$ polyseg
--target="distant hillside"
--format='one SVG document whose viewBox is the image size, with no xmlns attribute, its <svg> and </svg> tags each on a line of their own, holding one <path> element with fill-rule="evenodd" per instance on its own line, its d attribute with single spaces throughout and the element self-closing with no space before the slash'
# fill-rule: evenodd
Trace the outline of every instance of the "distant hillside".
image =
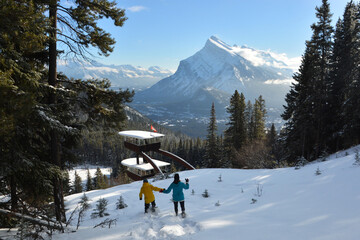
<svg viewBox="0 0 360 240">
<path fill-rule="evenodd" d="M 139 90 L 148 88 L 154 84 L 158 81 L 172 74 L 172 71 L 155 66 L 146 69 L 142 67 L 137 67 L 130 65 L 110 65 L 102 64 L 95 61 L 87 62 L 61 61 L 58 66 L 58 71 L 62 72 L 70 78 L 81 79 L 101 79 L 105 78 L 110 80 L 113 88 L 134 89 Z"/>
</svg>

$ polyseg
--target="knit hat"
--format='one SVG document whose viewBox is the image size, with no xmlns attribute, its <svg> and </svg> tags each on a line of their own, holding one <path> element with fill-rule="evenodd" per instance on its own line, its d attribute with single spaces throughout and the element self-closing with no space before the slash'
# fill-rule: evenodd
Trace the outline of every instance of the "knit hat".
<svg viewBox="0 0 360 240">
<path fill-rule="evenodd" d="M 144 179 L 143 182 L 146 183 L 149 181 L 146 179 Z"/>
</svg>

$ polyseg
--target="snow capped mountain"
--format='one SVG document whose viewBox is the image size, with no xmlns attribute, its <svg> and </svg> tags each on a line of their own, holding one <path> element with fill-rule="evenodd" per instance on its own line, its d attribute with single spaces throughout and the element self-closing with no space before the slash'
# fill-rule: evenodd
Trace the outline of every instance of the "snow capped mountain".
<svg viewBox="0 0 360 240">
<path fill-rule="evenodd" d="M 293 71 L 282 61 L 276 59 L 269 53 L 263 51 L 259 51 L 249 48 L 236 46 L 232 47 L 212 35 L 207 41 L 203 49 L 192 56 L 180 62 L 180 64 L 175 74 L 160 81 L 149 89 L 139 93 L 139 99 L 151 97 L 156 97 L 156 93 L 166 94 L 167 92 L 171 92 L 171 99 L 176 98 L 173 96 L 186 97 L 193 97 L 196 92 L 200 89 L 216 89 L 232 95 L 236 89 L 251 98 L 266 94 L 266 88 L 275 84 L 280 85 L 283 83 L 288 87 Z M 251 87 L 255 84 L 258 87 L 259 83 L 263 85 L 261 89 L 256 90 Z"/>
<path fill-rule="evenodd" d="M 246 99 L 252 101 L 262 95 L 266 102 L 266 106 L 270 109 L 270 115 L 273 108 L 278 118 L 283 104 L 285 95 L 288 91 L 294 71 L 292 67 L 286 63 L 286 56 L 273 53 L 269 51 L 263 51 L 257 50 L 247 47 L 231 46 L 216 37 L 212 36 L 207 41 L 204 47 L 192 56 L 186 59 L 181 61 L 177 70 L 174 74 L 158 82 L 151 87 L 135 95 L 133 106 L 153 119 L 159 117 L 165 117 L 167 112 L 171 115 L 191 118 L 204 116 L 208 116 L 212 102 L 215 102 L 217 117 L 222 119 L 226 114 L 226 105 L 228 105 L 230 96 L 237 90 L 245 95 Z"/>
<path fill-rule="evenodd" d="M 62 72 L 69 77 L 81 79 L 91 79 L 96 78 L 101 79 L 106 78 L 110 80 L 112 84 L 112 87 L 143 89 L 149 87 L 158 81 L 172 74 L 173 72 L 156 66 L 150 67 L 147 69 L 141 67 L 137 67 L 130 65 L 107 65 L 94 61 L 90 63 L 88 62 L 61 61 L 58 65 L 58 71 Z"/>
</svg>

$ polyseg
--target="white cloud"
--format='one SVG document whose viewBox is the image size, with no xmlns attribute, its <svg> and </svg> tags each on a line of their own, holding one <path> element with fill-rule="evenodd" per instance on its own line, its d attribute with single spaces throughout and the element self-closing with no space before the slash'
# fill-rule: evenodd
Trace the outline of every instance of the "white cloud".
<svg viewBox="0 0 360 240">
<path fill-rule="evenodd" d="M 126 9 L 132 12 L 138 12 L 142 11 L 146 9 L 146 7 L 142 6 L 133 6 Z"/>
<path fill-rule="evenodd" d="M 255 66 L 258 66 L 266 64 L 266 61 L 260 56 L 259 52 L 256 51 L 252 49 L 248 48 L 238 48 L 237 47 L 236 52 L 249 61 Z"/>
<path fill-rule="evenodd" d="M 280 54 L 272 52 L 269 50 L 266 52 L 268 53 L 274 58 L 283 62 L 290 68 L 295 71 L 297 71 L 301 63 L 302 56 L 301 58 L 301 56 L 298 57 L 288 58 L 286 54 L 284 53 Z"/>
<path fill-rule="evenodd" d="M 97 67 L 94 66 L 90 67 L 86 67 L 87 70 L 96 71 L 98 71 L 102 73 L 109 72 L 118 73 L 120 72 L 116 69 L 108 67 Z"/>
<path fill-rule="evenodd" d="M 277 85 L 281 84 L 285 85 L 289 85 L 295 80 L 291 79 L 271 79 L 273 80 L 268 80 L 263 83 L 268 84 L 272 84 Z"/>
<path fill-rule="evenodd" d="M 298 71 L 298 69 L 300 65 L 302 57 L 296 57 L 290 58 L 284 53 L 275 53 L 270 50 L 265 51 L 261 50 L 256 50 L 245 46 L 243 47 L 233 46 L 232 50 L 240 55 L 249 61 L 255 66 L 260 66 L 264 65 L 271 66 L 278 68 L 289 68 L 293 70 L 294 72 Z M 272 61 L 272 59 L 267 58 L 266 55 L 270 55 L 272 58 L 276 60 L 277 61 Z"/>
</svg>

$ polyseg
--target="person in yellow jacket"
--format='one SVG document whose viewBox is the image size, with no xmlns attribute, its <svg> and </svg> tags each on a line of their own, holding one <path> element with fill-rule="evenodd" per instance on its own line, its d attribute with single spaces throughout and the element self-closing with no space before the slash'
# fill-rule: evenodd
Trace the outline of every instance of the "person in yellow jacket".
<svg viewBox="0 0 360 240">
<path fill-rule="evenodd" d="M 153 191 L 157 191 L 161 192 L 165 189 L 156 187 L 150 184 L 147 179 L 144 179 L 143 182 L 139 195 L 140 200 L 142 200 L 142 197 L 144 194 L 145 198 L 145 213 L 147 213 L 151 203 L 152 207 L 151 209 L 154 213 L 156 205 L 155 201 L 155 197 L 153 193 Z"/>
</svg>

